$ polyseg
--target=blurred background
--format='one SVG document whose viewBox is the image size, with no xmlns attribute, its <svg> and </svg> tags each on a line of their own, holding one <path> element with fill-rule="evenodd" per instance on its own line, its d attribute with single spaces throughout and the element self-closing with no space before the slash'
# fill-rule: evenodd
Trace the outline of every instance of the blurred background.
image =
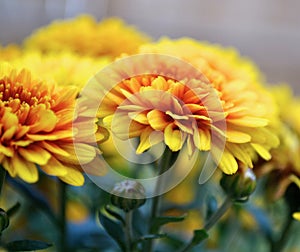
<svg viewBox="0 0 300 252">
<path fill-rule="evenodd" d="M 99 20 L 105 17 L 118 16 L 156 39 L 162 36 L 167 36 L 174 38 L 186 36 L 221 44 L 225 46 L 234 46 L 244 55 L 248 56 L 254 60 L 265 74 L 268 81 L 273 83 L 286 82 L 292 85 L 296 93 L 300 96 L 300 17 L 299 13 L 300 7 L 300 0 L 255 0 L 249 1 L 229 0 L 225 1 L 211 0 L 93 0 L 0 0 L 0 44 L 5 45 L 9 43 L 19 43 L 35 29 L 50 22 L 55 19 L 70 18 L 82 13 L 90 13 Z"/>
</svg>

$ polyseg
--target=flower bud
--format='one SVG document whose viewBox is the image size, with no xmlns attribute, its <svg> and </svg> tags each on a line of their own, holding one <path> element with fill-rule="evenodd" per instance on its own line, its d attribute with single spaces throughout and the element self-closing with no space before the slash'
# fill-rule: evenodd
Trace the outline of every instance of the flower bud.
<svg viewBox="0 0 300 252">
<path fill-rule="evenodd" d="M 223 189 L 232 199 L 237 200 L 247 200 L 249 196 L 253 193 L 256 187 L 256 177 L 252 170 L 253 169 L 247 168 L 243 169 L 239 169 L 237 173 L 230 175 L 223 174 L 223 176 L 220 182 L 220 184 Z"/>
<path fill-rule="evenodd" d="M 4 210 L 0 208 L 0 233 L 8 227 L 9 223 L 9 219 L 7 214 Z"/>
<path fill-rule="evenodd" d="M 111 193 L 111 202 L 112 204 L 126 212 L 128 212 L 134 209 L 138 208 L 144 204 L 146 200 L 145 197 L 145 190 L 143 186 L 139 183 L 135 181 L 131 180 L 125 180 L 115 185 Z"/>
</svg>

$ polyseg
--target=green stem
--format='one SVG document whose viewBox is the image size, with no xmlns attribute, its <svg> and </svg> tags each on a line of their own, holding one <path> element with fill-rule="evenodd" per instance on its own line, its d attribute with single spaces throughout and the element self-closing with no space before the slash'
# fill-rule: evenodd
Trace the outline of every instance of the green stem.
<svg viewBox="0 0 300 252">
<path fill-rule="evenodd" d="M 1 197 L 2 188 L 4 184 L 6 175 L 6 171 L 0 164 L 0 195 Z"/>
<path fill-rule="evenodd" d="M 291 228 L 293 221 L 292 214 L 290 214 L 285 224 L 280 238 L 276 241 L 271 243 L 271 252 L 279 252 L 283 251 L 284 248 L 288 240 L 289 236 L 289 232 Z"/>
<path fill-rule="evenodd" d="M 59 181 L 59 187 L 60 185 L 59 192 L 59 207 L 60 205 L 59 213 L 60 231 L 60 244 L 59 250 L 60 252 L 64 252 L 67 251 L 66 240 L 66 201 L 67 199 L 66 194 L 67 188 L 67 184 L 62 181 Z"/>
<path fill-rule="evenodd" d="M 163 183 L 161 177 L 158 177 L 156 184 L 155 193 L 156 196 L 153 198 L 152 203 L 151 214 L 150 219 L 150 223 L 159 215 L 159 211 L 161 198 L 161 190 Z M 158 176 L 162 174 L 170 168 L 172 159 L 173 152 L 168 148 L 166 148 L 159 165 L 159 169 Z M 153 244 L 153 240 L 151 240 L 146 243 L 146 250 L 147 252 L 151 252 L 152 250 Z M 149 234 L 154 234 L 156 233 L 160 231 L 156 229 L 155 230 L 151 224 L 149 227 Z"/>
<path fill-rule="evenodd" d="M 1 196 L 2 188 L 4 184 L 6 175 L 6 171 L 2 166 L 1 164 L 0 167 L 0 198 Z M 0 247 L 1 245 L 2 231 L 3 227 L 1 225 L 0 229 L 1 227 L 0 236 Z"/>
<path fill-rule="evenodd" d="M 125 230 L 126 246 L 126 250 L 127 252 L 131 252 L 132 246 L 132 211 L 130 211 L 125 213 Z"/>
<path fill-rule="evenodd" d="M 213 227 L 218 221 L 226 212 L 232 205 L 233 203 L 232 197 L 228 196 L 227 197 L 223 203 L 220 207 L 211 217 L 207 222 L 204 227 L 205 230 L 207 231 Z"/>
<path fill-rule="evenodd" d="M 223 203 L 219 208 L 210 218 L 206 223 L 203 228 L 205 231 L 209 231 L 219 220 L 227 211 L 233 204 L 233 199 L 229 196 L 227 196 Z M 190 251 L 194 246 L 193 239 L 186 245 L 187 246 L 180 251 L 182 252 L 186 252 Z"/>
<path fill-rule="evenodd" d="M 155 194 L 159 195 L 153 198 L 151 213 L 151 217 L 152 219 L 156 217 L 157 217 L 158 213 L 159 213 L 159 209 L 161 197 L 160 192 L 162 184 L 161 182 L 162 182 L 160 178 L 158 178 L 156 186 L 155 193 Z M 172 155 L 172 151 L 167 148 L 164 153 L 162 157 L 161 162 L 159 167 L 160 169 L 158 175 L 158 176 L 162 174 L 166 171 L 167 171 L 170 166 Z"/>
</svg>

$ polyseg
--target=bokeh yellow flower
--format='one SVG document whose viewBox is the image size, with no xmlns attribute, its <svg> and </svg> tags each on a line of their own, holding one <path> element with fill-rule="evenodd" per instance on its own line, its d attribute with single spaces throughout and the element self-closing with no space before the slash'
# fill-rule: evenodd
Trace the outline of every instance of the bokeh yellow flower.
<svg viewBox="0 0 300 252">
<path fill-rule="evenodd" d="M 87 15 L 83 15 L 70 20 L 57 20 L 48 26 L 39 29 L 26 39 L 24 44 L 26 49 L 37 49 L 43 52 L 49 52 L 68 51 L 87 56 L 97 57 L 101 56 L 116 57 L 123 53 L 133 53 L 137 52 L 137 48 L 142 44 L 149 41 L 149 38 L 144 34 L 140 32 L 135 28 L 124 23 L 121 19 L 115 18 L 106 19 L 98 23 L 96 21 L 93 17 Z"/>
<path fill-rule="evenodd" d="M 78 158 L 73 146 L 73 134 L 85 135 L 79 132 L 79 128 L 84 126 L 85 120 L 78 117 L 73 124 L 75 104 L 75 100 L 78 92 L 75 88 L 69 87 L 57 87 L 54 83 L 38 81 L 31 78 L 30 72 L 26 70 L 19 71 L 7 64 L 3 63 L 0 68 L 0 163 L 9 174 L 13 177 L 17 176 L 28 183 L 32 183 L 38 181 L 38 171 L 37 166 L 39 166 L 46 174 L 56 176 L 67 183 L 74 185 L 82 185 L 84 180 Z M 93 161 L 98 152 L 96 148 L 83 141 L 77 148 L 81 148 L 82 155 L 81 159 L 88 163 Z"/>
<path fill-rule="evenodd" d="M 8 61 L 12 59 L 15 59 L 21 55 L 21 49 L 18 45 L 14 44 L 10 44 L 4 47 L 0 45 L 0 60 Z"/>
<path fill-rule="evenodd" d="M 74 85 L 80 89 L 86 84 L 91 77 L 104 67 L 110 62 L 108 58 L 104 57 L 93 58 L 85 56 L 79 56 L 73 53 L 64 51 L 57 53 L 49 53 L 43 54 L 39 51 L 23 51 L 22 55 L 9 61 L 10 63 L 18 68 L 24 67 L 29 69 L 35 77 L 40 78 L 46 80 L 55 80 L 59 86 Z"/>
<path fill-rule="evenodd" d="M 296 220 L 300 221 L 300 212 L 297 212 L 293 214 L 293 216 Z"/>
<path fill-rule="evenodd" d="M 287 85 L 276 85 L 271 90 L 273 95 L 277 103 L 279 108 L 280 123 L 277 129 L 280 140 L 280 145 L 271 151 L 272 155 L 272 159 L 268 162 L 260 161 L 255 167 L 255 173 L 259 176 L 266 174 L 269 176 L 270 190 L 268 190 L 268 194 L 271 199 L 277 199 L 283 196 L 287 188 L 291 183 L 295 183 L 300 187 L 300 130 L 299 125 L 300 99 L 293 96 L 291 88 Z"/>
</svg>

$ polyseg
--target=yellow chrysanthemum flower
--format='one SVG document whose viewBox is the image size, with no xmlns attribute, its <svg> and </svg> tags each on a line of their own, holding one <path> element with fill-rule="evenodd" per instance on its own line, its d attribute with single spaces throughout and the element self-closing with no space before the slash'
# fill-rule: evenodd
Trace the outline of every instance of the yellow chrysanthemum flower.
<svg viewBox="0 0 300 252">
<path fill-rule="evenodd" d="M 43 54 L 38 51 L 24 51 L 21 56 L 10 61 L 10 63 L 18 68 L 24 67 L 29 69 L 36 77 L 46 80 L 54 80 L 59 85 L 73 85 L 79 88 L 79 89 L 83 87 L 92 76 L 109 63 L 108 58 L 101 57 L 97 58 L 93 58 L 84 56 L 79 56 L 73 53 L 69 52 L 51 53 Z"/>
<path fill-rule="evenodd" d="M 268 161 L 271 157 L 269 150 L 279 144 L 278 138 L 269 126 L 276 122 L 276 106 L 270 94 L 259 82 L 259 74 L 253 64 L 242 58 L 231 49 L 227 50 L 217 46 L 202 44 L 189 38 L 176 41 L 165 39 L 160 42 L 142 46 L 140 53 L 155 53 L 174 56 L 190 63 L 207 77 L 211 87 L 215 90 L 222 105 L 222 111 L 217 111 L 215 102 L 204 104 L 205 98 L 209 93 L 206 85 L 198 81 L 184 85 L 179 81 L 164 77 L 161 73 L 144 76 L 138 76 L 126 79 L 116 86 L 107 96 L 100 107 L 99 116 L 106 123 L 111 121 L 117 109 L 119 111 L 113 127 L 115 134 L 122 138 L 127 137 L 125 123 L 126 117 L 132 120 L 129 132 L 129 137 L 139 137 L 140 142 L 137 148 L 137 153 L 142 153 L 153 145 L 162 141 L 173 151 L 179 151 L 186 141 L 190 150 L 195 148 L 204 151 L 212 150 L 212 154 L 217 160 L 221 153 L 211 148 L 211 135 L 213 131 L 219 138 L 226 137 L 226 145 L 218 166 L 226 173 L 231 174 L 237 171 L 238 167 L 237 159 L 249 167 L 253 167 L 252 161 L 257 153 Z M 212 125 L 222 118 L 225 118 L 227 130 L 219 128 Z M 184 69 L 169 69 L 165 65 L 166 71 L 178 72 L 183 77 L 189 78 L 189 73 L 184 73 Z M 160 95 L 151 95 L 148 91 L 161 91 Z M 139 96 L 134 99 L 129 98 L 134 94 Z M 216 118 L 211 118 L 212 113 Z M 176 98 L 181 102 L 175 102 Z M 152 140 L 148 140 L 151 134 Z"/>
<path fill-rule="evenodd" d="M 13 59 L 15 59 L 20 56 L 22 52 L 20 48 L 16 45 L 14 44 L 10 44 L 5 47 L 4 47 L 0 45 L 0 60 L 9 61 Z"/>
<path fill-rule="evenodd" d="M 273 96 L 277 103 L 279 108 L 280 123 L 277 128 L 280 139 L 280 145 L 271 151 L 272 155 L 272 159 L 268 162 L 260 162 L 256 165 L 255 170 L 256 174 L 259 176 L 270 172 L 269 177 L 272 189 L 269 196 L 273 199 L 278 199 L 284 194 L 288 186 L 293 182 L 300 187 L 300 131 L 299 124 L 300 100 L 294 97 L 291 88 L 287 85 L 278 85 L 271 89 Z"/>
<path fill-rule="evenodd" d="M 106 19 L 98 23 L 91 16 L 83 15 L 74 19 L 68 20 L 57 20 L 48 26 L 47 27 L 43 27 L 36 31 L 29 37 L 25 40 L 25 47 L 31 49 L 37 49 L 46 52 L 69 51 L 83 55 L 96 57 L 101 56 L 116 57 L 123 53 L 133 53 L 137 52 L 137 48 L 142 44 L 149 41 L 148 37 L 137 30 L 133 27 L 126 24 L 121 20 L 117 18 L 112 18 Z"/>
<path fill-rule="evenodd" d="M 270 94 L 261 84 L 261 74 L 255 65 L 250 61 L 242 57 L 232 48 L 223 48 L 218 45 L 214 45 L 204 42 L 200 42 L 187 38 L 176 40 L 172 40 L 165 38 L 157 43 L 142 45 L 140 53 L 160 53 L 175 56 L 190 63 L 204 74 L 208 79 L 212 85 L 219 93 L 220 99 L 223 104 L 223 109 L 226 116 L 226 123 L 227 127 L 226 138 L 226 145 L 220 165 L 221 169 L 227 173 L 231 173 L 237 170 L 236 158 L 248 166 L 253 167 L 252 161 L 256 152 L 267 161 L 271 158 L 269 151 L 272 148 L 278 146 L 279 142 L 272 128 L 278 123 L 277 112 L 277 108 Z"/>
<path fill-rule="evenodd" d="M 90 119 L 78 117 L 73 123 L 75 102 L 78 91 L 70 87 L 56 87 L 54 83 L 38 81 L 31 78 L 30 72 L 26 70 L 18 71 L 7 64 L 0 64 L 0 164 L 13 177 L 17 176 L 29 183 L 37 182 L 38 178 L 37 165 L 46 173 L 57 177 L 69 184 L 76 185 L 82 185 L 84 180 L 78 158 L 73 145 L 73 137 L 74 133 L 78 135 L 77 139 L 84 139 L 80 145 L 78 144 L 77 149 L 81 148 L 82 157 L 80 157 L 81 162 L 91 163 L 99 151 L 88 143 L 87 139 L 84 135 L 86 131 L 80 132 L 79 129 L 84 129 L 84 125 Z M 98 131 L 96 125 L 94 132 Z"/>
</svg>

